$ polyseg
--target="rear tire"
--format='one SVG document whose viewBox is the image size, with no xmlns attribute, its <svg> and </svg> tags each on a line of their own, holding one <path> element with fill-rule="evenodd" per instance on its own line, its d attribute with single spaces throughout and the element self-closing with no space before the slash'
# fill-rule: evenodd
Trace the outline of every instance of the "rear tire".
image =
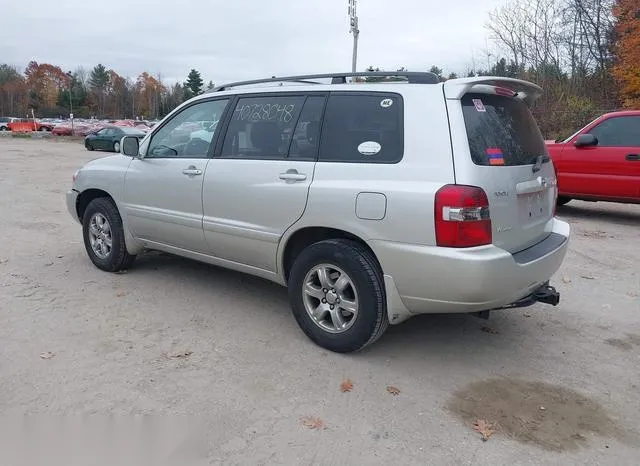
<svg viewBox="0 0 640 466">
<path fill-rule="evenodd" d="M 114 142 L 113 146 L 114 152 L 119 153 L 120 151 L 120 143 L 118 142 Z"/>
<path fill-rule="evenodd" d="M 83 237 L 86 251 L 95 266 L 107 272 L 116 272 L 129 268 L 137 257 L 128 253 L 126 247 L 122 220 L 114 201 L 105 197 L 92 200 L 87 207 L 83 216 Z"/>
<path fill-rule="evenodd" d="M 373 343 L 382 336 L 389 324 L 387 315 L 386 302 L 382 273 L 376 259 L 370 251 L 357 242 L 340 239 L 332 239 L 323 241 L 310 245 L 299 254 L 292 267 L 288 285 L 289 296 L 293 314 L 304 333 L 319 346 L 334 352 L 343 353 L 358 351 Z"/>
<path fill-rule="evenodd" d="M 559 196 L 557 199 L 557 205 L 560 206 L 566 205 L 566 204 L 572 200 L 571 198 L 562 196 Z"/>
</svg>

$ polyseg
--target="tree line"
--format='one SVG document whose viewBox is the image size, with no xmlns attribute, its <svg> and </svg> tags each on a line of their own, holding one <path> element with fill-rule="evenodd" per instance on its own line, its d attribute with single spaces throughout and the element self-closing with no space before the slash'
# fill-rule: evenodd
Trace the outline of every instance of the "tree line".
<svg viewBox="0 0 640 466">
<path fill-rule="evenodd" d="M 486 51 L 488 64 L 484 67 L 470 66 L 462 76 L 495 76 L 517 78 L 535 82 L 543 88 L 544 94 L 534 107 L 533 112 L 546 139 L 566 138 L 590 121 L 603 113 L 623 108 L 640 110 L 640 0 L 510 0 L 490 13 L 486 27 L 495 46 L 496 53 Z M 447 74 L 437 65 L 428 69 L 443 81 L 459 77 L 456 73 Z M 370 65 L 369 71 L 379 70 Z"/>
<path fill-rule="evenodd" d="M 190 71 L 185 82 L 166 85 L 160 75 L 155 76 L 145 71 L 134 80 L 125 77 L 99 63 L 89 71 L 81 67 L 73 71 L 65 71 L 56 65 L 31 61 L 23 73 L 14 67 L 7 64 L 0 64 L 0 115 L 15 116 L 25 116 L 33 111 L 37 117 L 66 117 L 72 110 L 75 118 L 131 118 L 154 119 L 161 118 L 182 102 L 205 91 L 204 83 L 200 73 L 195 68 Z M 207 88 L 211 88 L 215 85 L 210 81 Z"/>
<path fill-rule="evenodd" d="M 636 0 L 510 0 L 490 13 L 486 26 L 496 52 L 487 51 L 486 67 L 472 65 L 460 75 L 469 77 L 490 75 L 525 79 L 539 84 L 545 92 L 533 110 L 545 137 L 553 139 L 569 135 L 601 113 L 621 108 L 640 108 L 640 2 Z M 30 62 L 24 72 L 5 64 L 0 65 L 0 115 L 24 115 L 32 108 L 38 117 L 67 115 L 72 107 L 76 117 L 122 118 L 141 117 L 148 119 L 160 118 L 187 99 L 202 92 L 205 86 L 200 73 L 193 68 L 183 83 L 165 84 L 161 76 L 144 72 L 134 80 L 126 78 L 100 64 L 88 71 L 80 67 L 71 73 L 51 64 Z M 444 80 L 459 77 L 456 73 L 446 73 L 437 65 L 428 69 Z M 211 80 L 206 88 L 214 87 Z"/>
</svg>

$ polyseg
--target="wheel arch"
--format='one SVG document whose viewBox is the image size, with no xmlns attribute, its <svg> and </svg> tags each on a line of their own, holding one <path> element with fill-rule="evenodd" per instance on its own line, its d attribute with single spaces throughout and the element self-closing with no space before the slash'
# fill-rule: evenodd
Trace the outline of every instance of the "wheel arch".
<svg viewBox="0 0 640 466">
<path fill-rule="evenodd" d="M 279 263 L 282 277 L 285 284 L 288 282 L 290 270 L 298 254 L 306 247 L 317 242 L 329 239 L 344 239 L 353 241 L 361 245 L 370 252 L 380 268 L 382 273 L 382 267 L 375 253 L 363 238 L 362 235 L 351 232 L 340 228 L 320 226 L 304 226 L 292 232 L 283 239 L 280 249 Z"/>
<path fill-rule="evenodd" d="M 78 216 L 79 221 L 82 223 L 85 211 L 90 202 L 97 198 L 108 198 L 112 200 L 116 204 L 114 198 L 107 192 L 101 189 L 91 188 L 83 191 L 79 194 L 76 200 L 76 212 Z"/>
<path fill-rule="evenodd" d="M 125 239 L 125 244 L 128 252 L 133 255 L 139 254 L 143 250 L 143 246 L 131 233 L 126 223 L 126 220 L 121 211 L 114 197 L 108 192 L 102 189 L 96 188 L 90 188 L 82 191 L 78 196 L 76 200 L 76 211 L 80 223 L 83 223 L 83 218 L 87 207 L 94 199 L 101 198 L 109 198 L 114 204 L 122 219 Z"/>
</svg>

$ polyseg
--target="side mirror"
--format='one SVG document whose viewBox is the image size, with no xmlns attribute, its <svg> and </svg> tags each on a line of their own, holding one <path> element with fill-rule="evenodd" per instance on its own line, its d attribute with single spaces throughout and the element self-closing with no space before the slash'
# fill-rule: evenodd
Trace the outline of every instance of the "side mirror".
<svg viewBox="0 0 640 466">
<path fill-rule="evenodd" d="M 574 144 L 577 147 L 584 147 L 595 146 L 598 144 L 598 140 L 594 135 L 590 134 L 583 134 L 579 136 L 578 137 Z"/>
<path fill-rule="evenodd" d="M 139 139 L 135 136 L 124 136 L 121 141 L 121 153 L 128 156 L 133 157 L 138 157 L 139 153 Z"/>
</svg>

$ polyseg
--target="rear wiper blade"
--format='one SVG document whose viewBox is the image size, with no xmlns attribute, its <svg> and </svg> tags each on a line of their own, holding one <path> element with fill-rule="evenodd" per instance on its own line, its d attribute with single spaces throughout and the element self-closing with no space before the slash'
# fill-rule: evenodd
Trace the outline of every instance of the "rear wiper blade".
<svg viewBox="0 0 640 466">
<path fill-rule="evenodd" d="M 532 168 L 533 173 L 536 173 L 541 170 L 542 166 L 542 164 L 550 161 L 550 157 L 547 155 L 542 155 L 538 156 L 534 165 Z"/>
</svg>

